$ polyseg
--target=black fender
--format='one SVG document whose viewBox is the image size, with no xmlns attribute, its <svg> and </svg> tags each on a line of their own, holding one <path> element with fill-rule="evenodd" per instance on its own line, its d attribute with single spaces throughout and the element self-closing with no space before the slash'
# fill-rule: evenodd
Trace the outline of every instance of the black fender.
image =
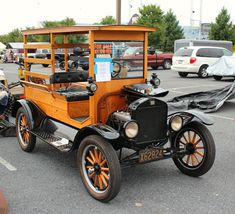
<svg viewBox="0 0 235 214">
<path fill-rule="evenodd" d="M 211 118 L 211 117 L 200 111 L 192 110 L 185 110 L 187 111 L 182 111 L 176 112 L 172 114 L 168 115 L 168 123 L 170 120 L 170 118 L 176 115 L 179 115 L 183 117 L 184 119 L 184 126 L 190 122 L 195 121 L 195 120 L 202 123 L 206 125 L 213 125 L 214 123 L 214 122 Z"/>
<path fill-rule="evenodd" d="M 25 111 L 27 118 L 29 119 L 33 129 L 39 126 L 41 122 L 46 116 L 42 110 L 33 102 L 29 100 L 23 99 L 21 99 L 16 102 L 16 113 L 20 107 L 23 107 Z"/>
<path fill-rule="evenodd" d="M 74 141 L 75 143 L 75 145 L 76 149 L 84 138 L 90 135 L 99 135 L 105 139 L 109 140 L 115 140 L 119 138 L 120 136 L 119 132 L 114 129 L 111 127 L 107 125 L 103 124 L 99 123 L 101 124 L 96 124 L 88 126 L 85 127 L 80 130 L 79 131 L 75 137 Z"/>
</svg>

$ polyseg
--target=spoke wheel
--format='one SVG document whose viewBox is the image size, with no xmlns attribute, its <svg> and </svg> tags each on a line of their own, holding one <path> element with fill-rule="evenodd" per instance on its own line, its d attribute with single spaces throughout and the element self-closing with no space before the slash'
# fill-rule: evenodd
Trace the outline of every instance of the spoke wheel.
<svg viewBox="0 0 235 214">
<path fill-rule="evenodd" d="M 84 184 L 91 196 L 98 200 L 105 202 L 109 201 L 115 197 L 118 193 L 120 188 L 121 178 L 121 173 L 119 161 L 117 157 L 116 153 L 110 143 L 100 137 L 101 136 L 92 135 L 85 138 L 81 143 L 78 150 L 77 159 L 79 167 L 82 180 Z"/>
<path fill-rule="evenodd" d="M 214 162 L 215 156 L 215 147 L 213 138 L 210 133 L 208 129 L 202 124 L 198 122 L 192 122 L 181 130 L 177 135 L 174 142 L 174 146 L 182 150 L 186 151 L 186 155 L 179 157 L 175 157 L 172 159 L 181 172 L 188 175 L 197 177 L 202 175 L 206 173 L 212 166 Z"/>
<path fill-rule="evenodd" d="M 26 114 L 24 109 L 21 106 L 18 111 L 16 117 L 16 132 L 18 141 L 23 151 L 30 152 L 34 149 L 36 141 L 36 137 L 32 134 L 31 135 L 30 131 L 32 128 L 32 126 Z"/>
</svg>

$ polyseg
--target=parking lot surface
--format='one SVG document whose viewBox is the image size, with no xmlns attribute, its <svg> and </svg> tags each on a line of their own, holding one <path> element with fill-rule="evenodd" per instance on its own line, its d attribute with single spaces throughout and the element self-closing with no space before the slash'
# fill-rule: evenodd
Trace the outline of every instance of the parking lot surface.
<svg viewBox="0 0 235 214">
<path fill-rule="evenodd" d="M 213 135 L 217 149 L 215 162 L 211 170 L 206 174 L 199 178 L 194 178 L 181 174 L 171 159 L 147 164 L 125 169 L 122 170 L 122 185 L 121 190 L 117 197 L 107 204 L 101 203 L 91 198 L 83 186 L 76 164 L 76 151 L 68 154 L 63 154 L 41 141 L 37 141 L 35 150 L 31 153 L 26 153 L 21 150 L 15 137 L 7 138 L 0 137 L 0 190 L 4 193 L 9 205 L 9 210 L 11 214 L 23 214 L 46 213 L 54 214 L 67 213 L 71 214 L 82 213 L 167 213 L 234 213 L 235 207 L 235 166 L 234 162 L 235 146 L 235 99 L 225 103 L 223 107 L 218 111 L 210 114 L 215 122 L 213 126 L 208 127 Z M 180 78 L 177 73 L 170 70 L 149 70 L 149 77 L 153 71 L 158 74 L 161 80 L 161 87 L 169 90 L 169 94 L 162 99 L 167 100 L 184 94 L 221 88 L 233 82 L 232 80 L 226 79 L 217 82 L 213 78 L 199 79 L 196 75 L 185 78 Z M 11 64 L 1 64 L 7 77 L 11 81 L 17 81 L 17 65 Z M 43 69 L 41 66 L 37 65 L 39 69 Z"/>
</svg>

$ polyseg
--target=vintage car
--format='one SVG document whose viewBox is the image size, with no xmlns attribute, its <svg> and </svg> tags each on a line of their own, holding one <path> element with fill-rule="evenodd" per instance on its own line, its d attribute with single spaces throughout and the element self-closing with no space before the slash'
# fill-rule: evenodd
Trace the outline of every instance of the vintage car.
<svg viewBox="0 0 235 214">
<path fill-rule="evenodd" d="M 158 87 L 159 81 L 156 74 L 152 75 L 151 79 L 147 81 L 147 55 L 143 53 L 142 64 L 132 71 L 128 71 L 126 62 L 121 56 L 113 58 L 114 53 L 118 47 L 127 46 L 132 43 L 144 49 L 147 54 L 148 43 L 148 32 L 152 32 L 157 29 L 141 26 L 71 26 L 64 27 L 27 30 L 23 32 L 25 57 L 27 54 L 27 50 L 31 48 L 44 48 L 51 49 L 51 59 L 39 59 L 25 58 L 23 67 L 28 68 L 28 63 L 32 64 L 30 71 L 25 70 L 25 80 L 20 81 L 24 85 L 25 99 L 18 101 L 16 120 L 16 132 L 20 147 L 26 152 L 31 152 L 35 147 L 37 137 L 62 152 L 68 152 L 77 149 L 77 162 L 80 172 L 82 181 L 90 195 L 99 201 L 108 202 L 118 194 L 121 184 L 121 168 L 169 158 L 173 159 L 176 166 L 185 174 L 196 177 L 204 174 L 212 167 L 215 156 L 215 147 L 213 138 L 205 125 L 211 125 L 212 121 L 204 114 L 193 111 L 181 111 L 169 113 L 167 103 L 158 98 L 168 93 Z M 78 34 L 86 34 L 88 39 L 89 57 L 89 71 L 68 69 L 68 57 L 65 57 L 65 72 L 55 68 L 55 50 L 62 47 L 66 56 L 68 49 L 77 47 L 76 43 L 70 42 L 69 37 Z M 34 35 L 50 35 L 50 44 L 33 45 L 27 43 L 27 37 Z M 34 63 L 51 65 L 51 72 L 34 70 Z M 64 36 L 64 44 L 55 44 L 55 36 Z"/>
</svg>

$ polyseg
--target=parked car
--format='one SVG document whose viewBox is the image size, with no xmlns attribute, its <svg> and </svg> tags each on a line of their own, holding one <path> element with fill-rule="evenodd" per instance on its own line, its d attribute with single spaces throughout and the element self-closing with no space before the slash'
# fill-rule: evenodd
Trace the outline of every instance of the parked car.
<svg viewBox="0 0 235 214">
<path fill-rule="evenodd" d="M 165 69 L 170 69 L 172 64 L 172 61 L 173 53 L 166 53 L 153 49 L 149 49 L 148 52 L 148 66 L 152 68 L 152 69 L 156 69 L 161 66 Z M 143 48 L 139 47 L 129 47 L 125 52 L 123 56 L 124 60 L 129 59 L 130 67 L 141 65 L 143 61 Z"/>
<path fill-rule="evenodd" d="M 199 46 L 192 46 L 190 47 L 185 47 L 181 48 L 177 51 L 176 52 L 173 57 L 173 64 L 171 68 L 174 71 L 178 72 L 179 76 L 184 77 L 185 77 L 189 74 L 198 74 L 199 77 L 204 78 L 208 76 L 207 69 L 209 65 L 211 65 L 217 61 L 220 57 L 225 56 L 232 56 L 232 52 L 224 48 L 219 47 Z"/>
<path fill-rule="evenodd" d="M 209 75 L 211 75 L 213 76 L 215 80 L 220 80 L 224 77 L 233 77 L 235 80 L 235 57 L 234 55 L 232 56 L 224 56 L 222 57 L 212 65 L 208 67 L 207 71 Z"/>
</svg>

